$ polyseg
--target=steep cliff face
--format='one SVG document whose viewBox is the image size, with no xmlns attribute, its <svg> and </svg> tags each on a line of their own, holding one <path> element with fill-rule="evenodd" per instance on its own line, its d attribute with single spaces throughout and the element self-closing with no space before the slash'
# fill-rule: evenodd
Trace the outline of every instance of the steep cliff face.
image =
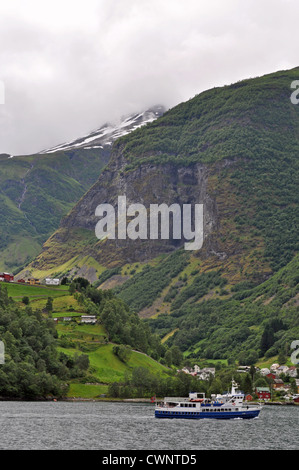
<svg viewBox="0 0 299 470">
<path fill-rule="evenodd" d="M 96 238 L 95 229 L 99 218 L 95 214 L 96 209 L 99 204 L 109 203 L 114 206 L 117 220 L 118 196 L 126 196 L 127 208 L 132 204 L 141 204 L 148 210 L 152 204 L 165 204 L 169 207 L 173 204 L 178 204 L 182 209 L 184 204 L 190 205 L 193 211 L 194 204 L 204 204 L 204 234 L 206 238 L 217 226 L 217 212 L 216 201 L 207 191 L 208 180 L 211 170 L 206 165 L 196 164 L 188 168 L 176 168 L 172 163 L 161 166 L 153 164 L 143 164 L 133 171 L 125 172 L 124 168 L 127 163 L 123 156 L 122 149 L 118 148 L 113 155 L 112 160 L 99 179 L 66 217 L 62 220 L 59 230 L 50 239 L 55 252 L 58 245 L 63 246 L 74 234 L 82 229 L 90 232 L 90 245 L 82 247 L 81 256 L 90 255 L 101 264 L 108 267 L 118 266 L 127 263 L 141 262 L 152 259 L 162 253 L 170 252 L 180 247 L 186 242 L 186 238 L 178 239 L 172 239 L 172 226 L 170 223 L 169 239 L 162 239 L 154 240 L 150 240 L 150 218 L 147 219 L 148 226 L 147 233 L 148 237 L 144 240 L 118 239 L 118 234 L 116 226 L 116 239 L 100 241 Z M 54 252 L 46 244 L 43 252 L 32 266 L 36 267 L 40 266 L 40 262 L 48 264 Z M 66 261 L 81 249 L 77 246 L 74 253 L 67 252 L 59 254 L 59 260 Z M 128 217 L 127 222 L 133 219 Z"/>
<path fill-rule="evenodd" d="M 143 163 L 135 169 L 126 172 L 127 159 L 125 159 L 122 146 L 115 148 L 110 162 L 98 180 L 62 221 L 59 228 L 45 244 L 42 252 L 30 266 L 39 276 L 50 269 L 59 274 L 84 275 L 92 282 L 96 281 L 99 273 L 105 268 L 113 268 L 136 263 L 146 263 L 164 254 L 171 253 L 180 248 L 184 249 L 186 238 L 174 239 L 172 235 L 172 226 L 170 217 L 170 239 L 161 239 L 161 232 L 157 241 L 150 239 L 150 221 L 148 217 L 148 238 L 144 240 L 117 239 L 117 213 L 119 196 L 126 196 L 127 208 L 131 204 L 140 203 L 147 209 L 153 204 L 165 204 L 169 207 L 173 204 L 178 204 L 182 209 L 185 204 L 190 205 L 192 211 L 196 204 L 203 204 L 203 227 L 204 241 L 202 249 L 188 252 L 189 255 L 205 262 L 208 268 L 220 267 L 230 269 L 236 274 L 245 261 L 245 257 L 252 248 L 235 239 L 236 226 L 233 220 L 234 214 L 239 212 L 236 191 L 230 180 L 230 176 L 242 163 L 235 159 L 221 161 L 211 165 L 196 163 L 189 166 L 177 166 L 171 162 L 161 165 L 154 163 Z M 116 239 L 99 240 L 96 236 L 95 229 L 99 218 L 95 214 L 97 206 L 108 202 L 115 208 L 116 220 Z M 260 275 L 265 277 L 270 270 L 267 263 L 264 263 Z M 253 247 L 260 251 L 263 247 L 262 240 Z M 262 266 L 262 262 L 258 261 L 255 266 Z M 133 219 L 128 217 L 127 222 Z"/>
<path fill-rule="evenodd" d="M 98 205 L 108 203 L 117 209 L 118 196 L 126 196 L 127 205 L 139 203 L 148 209 L 151 204 L 184 205 L 204 204 L 204 241 L 202 249 L 188 253 L 190 266 L 203 270 L 218 269 L 233 284 L 243 279 L 262 280 L 291 260 L 298 245 L 296 225 L 298 205 L 296 196 L 298 155 L 299 111 L 290 101 L 290 85 L 299 73 L 298 68 L 208 91 L 170 110 L 157 120 L 116 141 L 114 145 L 109 163 L 97 181 L 62 221 L 59 228 L 45 244 L 42 252 L 28 268 L 28 272 L 35 273 L 41 277 L 46 273 L 70 274 L 87 273 L 93 282 L 103 270 L 139 263 L 159 263 L 160 256 L 183 248 L 184 239 L 133 240 L 129 239 L 98 240 L 94 232 L 99 218 L 94 214 Z"/>
<path fill-rule="evenodd" d="M 124 171 L 127 162 L 124 158 L 121 148 L 117 148 L 113 156 L 112 161 L 99 180 L 61 223 L 61 229 L 83 228 L 94 232 L 99 218 L 95 216 L 96 206 L 107 202 L 115 207 L 117 217 L 118 197 L 126 196 L 127 207 L 133 204 L 141 204 L 148 210 L 152 204 L 166 204 L 168 208 L 173 204 L 177 204 L 182 208 L 185 203 L 193 207 L 197 204 L 204 204 L 204 232 L 206 236 L 216 227 L 217 221 L 215 202 L 207 192 L 207 186 L 210 170 L 206 165 L 196 164 L 188 168 L 178 168 L 170 163 L 162 166 L 154 164 L 142 164 L 136 169 L 129 172 Z M 151 258 L 162 252 L 170 251 L 184 243 L 184 239 L 173 239 L 170 228 L 170 240 L 150 240 L 150 218 L 148 218 L 147 240 L 132 240 L 128 237 L 124 240 L 118 239 L 118 231 L 116 229 L 116 241 L 96 242 L 94 256 L 102 263 L 112 263 L 143 261 Z M 113 246 L 115 248 L 114 253 L 110 253 Z"/>
</svg>

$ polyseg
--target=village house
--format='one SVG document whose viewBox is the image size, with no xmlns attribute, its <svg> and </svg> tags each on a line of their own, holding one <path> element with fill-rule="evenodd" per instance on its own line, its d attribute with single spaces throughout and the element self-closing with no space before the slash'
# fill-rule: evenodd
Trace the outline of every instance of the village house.
<svg viewBox="0 0 299 470">
<path fill-rule="evenodd" d="M 200 380 L 209 380 L 210 376 L 215 376 L 216 369 L 214 368 L 206 368 L 200 369 L 199 365 L 195 365 L 194 368 L 188 367 L 186 366 L 182 368 L 179 372 L 183 372 L 190 375 L 195 376 Z"/>
<path fill-rule="evenodd" d="M 179 371 L 177 372 L 183 372 L 190 375 L 194 375 L 193 376 L 197 374 L 195 373 L 193 368 L 185 366 Z"/>
<path fill-rule="evenodd" d="M 280 390 L 284 389 L 284 384 L 283 380 L 276 378 L 275 377 L 273 384 L 273 388 L 276 390 Z"/>
<path fill-rule="evenodd" d="M 270 370 L 271 372 L 276 373 L 276 371 L 279 367 L 280 365 L 276 363 L 275 363 L 271 365 Z"/>
<path fill-rule="evenodd" d="M 283 373 L 284 374 L 286 374 L 289 368 L 288 366 L 283 365 L 279 366 L 276 370 L 276 375 L 278 375 L 278 376 Z"/>
<path fill-rule="evenodd" d="M 202 368 L 197 374 L 198 379 L 201 380 L 208 380 L 212 377 L 215 377 L 215 372 L 216 372 L 215 368 Z"/>
<path fill-rule="evenodd" d="M 267 387 L 256 387 L 256 388 L 255 392 L 259 399 L 264 400 L 270 400 L 271 398 L 271 392 L 269 388 Z"/>
<path fill-rule="evenodd" d="M 286 376 L 287 375 L 291 377 L 296 378 L 297 376 L 297 368 L 295 366 L 291 366 L 286 372 Z"/>
<path fill-rule="evenodd" d="M 268 376 L 270 373 L 270 369 L 266 368 L 262 368 L 260 371 L 260 374 L 264 376 Z"/>
</svg>

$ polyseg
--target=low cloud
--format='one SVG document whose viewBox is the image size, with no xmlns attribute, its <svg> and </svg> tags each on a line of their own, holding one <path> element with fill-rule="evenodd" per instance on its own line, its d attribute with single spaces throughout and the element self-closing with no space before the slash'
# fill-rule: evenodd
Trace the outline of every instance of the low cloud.
<svg viewBox="0 0 299 470">
<path fill-rule="evenodd" d="M 5 86 L 5 104 L 0 104 L 0 153 L 23 154 L 36 152 L 82 135 L 110 120 L 114 120 L 125 114 L 157 104 L 171 107 L 194 96 L 205 89 L 234 82 L 241 79 L 297 66 L 298 62 L 294 33 L 297 29 L 299 6 L 295 0 L 253 0 L 246 2 L 239 0 L 182 1 L 178 0 L 91 0 L 82 1 L 56 0 L 40 2 L 36 0 L 11 0 L 0 6 L 0 79 Z"/>
</svg>

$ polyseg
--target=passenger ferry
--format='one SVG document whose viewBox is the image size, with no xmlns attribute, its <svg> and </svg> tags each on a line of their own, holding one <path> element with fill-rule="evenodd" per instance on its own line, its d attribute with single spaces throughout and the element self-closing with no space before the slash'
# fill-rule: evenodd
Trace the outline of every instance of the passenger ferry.
<svg viewBox="0 0 299 470">
<path fill-rule="evenodd" d="M 199 419 L 207 418 L 226 419 L 237 419 L 235 418 L 248 419 L 257 418 L 262 408 L 262 405 L 247 404 L 244 394 L 235 388 L 236 384 L 232 383 L 231 392 L 220 395 L 212 395 L 211 399 L 205 397 L 204 393 L 190 392 L 188 398 L 173 398 L 169 397 L 165 398 L 163 402 L 156 405 L 155 414 L 155 418 L 176 418 Z"/>
</svg>

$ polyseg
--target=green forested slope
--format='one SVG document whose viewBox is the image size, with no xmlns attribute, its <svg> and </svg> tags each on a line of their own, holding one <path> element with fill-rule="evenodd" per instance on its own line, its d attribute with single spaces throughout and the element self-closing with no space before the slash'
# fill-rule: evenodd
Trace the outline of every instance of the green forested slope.
<svg viewBox="0 0 299 470">
<path fill-rule="evenodd" d="M 53 154 L 20 156 L 10 158 L 6 155 L 0 156 L 0 270 L 16 271 L 26 264 L 40 252 L 43 243 L 57 228 L 61 219 L 96 180 L 108 159 L 108 152 L 99 149 L 63 152 L 57 152 Z"/>
</svg>

